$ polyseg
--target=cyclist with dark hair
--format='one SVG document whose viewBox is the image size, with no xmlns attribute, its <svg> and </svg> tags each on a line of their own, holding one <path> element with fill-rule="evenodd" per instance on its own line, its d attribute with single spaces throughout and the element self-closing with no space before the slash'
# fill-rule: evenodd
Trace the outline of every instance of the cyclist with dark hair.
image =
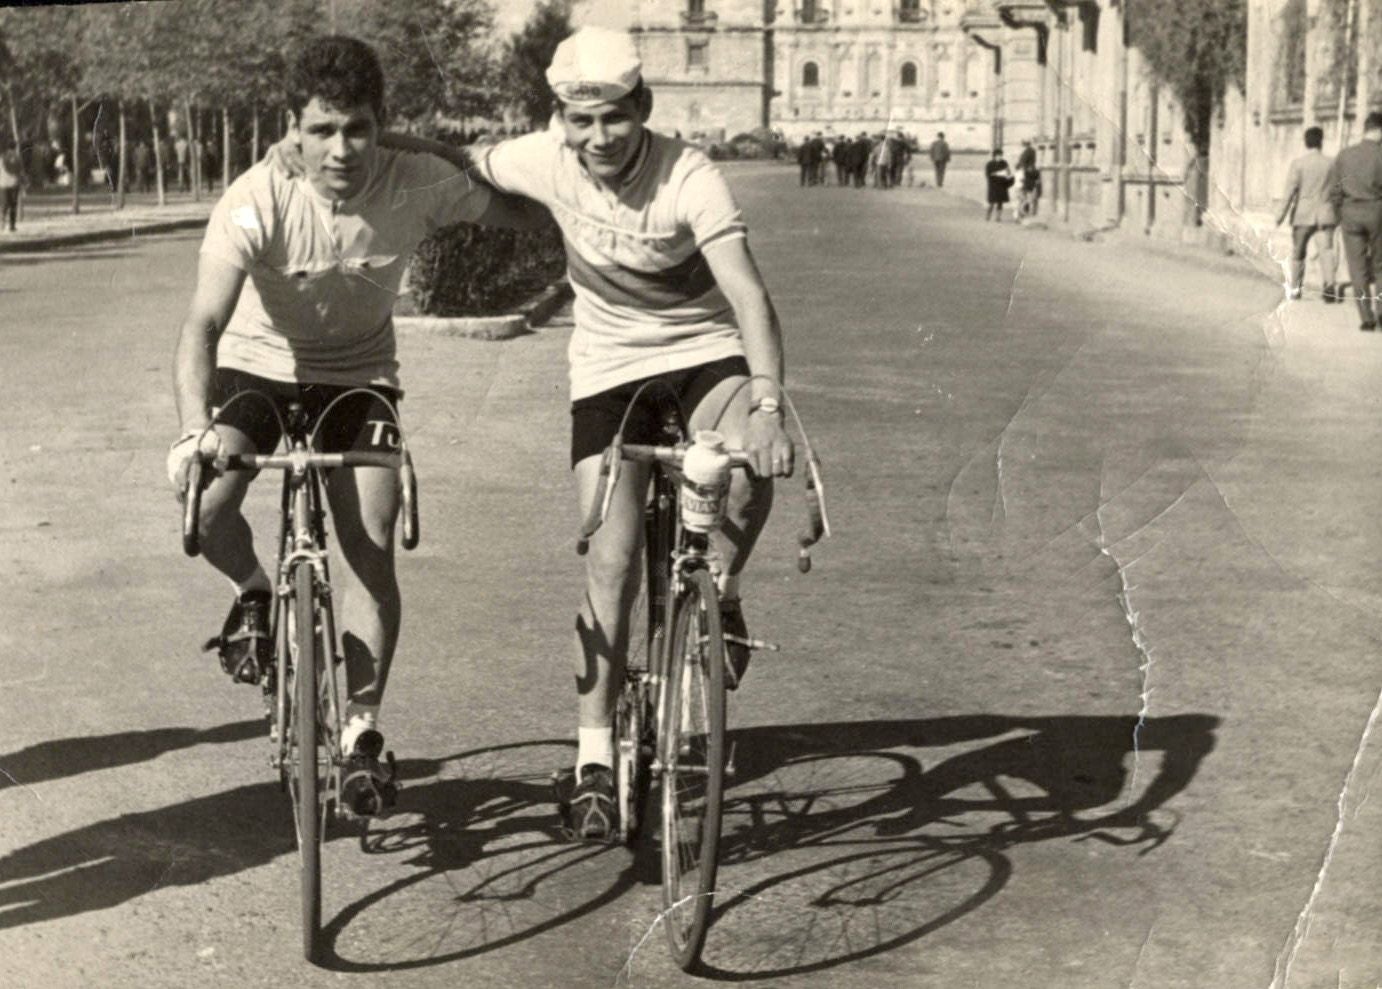
<svg viewBox="0 0 1382 989">
<path fill-rule="evenodd" d="M 350 37 L 328 36 L 307 43 L 287 73 L 292 135 L 300 144 L 303 174 L 294 177 L 261 162 L 232 183 L 213 210 L 202 245 L 196 287 L 177 342 L 173 382 L 182 432 L 167 455 L 170 481 L 180 489 L 198 446 L 208 456 L 271 451 L 281 439 L 278 418 L 260 400 L 239 400 L 212 424 L 214 411 L 239 392 L 254 390 L 271 397 L 281 412 L 293 401 L 315 420 L 333 400 L 352 388 L 369 387 L 395 405 L 401 397 L 391 310 L 413 249 L 431 230 L 461 221 L 533 227 L 546 218 L 530 202 L 498 195 L 445 160 L 383 148 L 377 142 L 386 117 L 384 74 L 371 47 Z M 377 719 L 400 626 L 400 599 L 393 558 L 393 531 L 399 508 L 396 476 L 391 470 L 363 468 L 332 473 L 325 485 L 339 548 L 342 641 L 348 688 L 341 750 L 367 768 L 375 768 L 384 743 Z M 235 587 L 235 599 L 215 644 L 224 670 L 237 682 L 258 682 L 272 653 L 269 631 L 273 586 L 257 555 L 241 506 L 252 475 L 230 472 L 213 478 L 201 501 L 200 536 L 203 555 Z M 320 437 L 325 450 L 390 448 L 399 442 L 388 411 L 372 393 L 349 396 L 332 410 Z"/>
</svg>

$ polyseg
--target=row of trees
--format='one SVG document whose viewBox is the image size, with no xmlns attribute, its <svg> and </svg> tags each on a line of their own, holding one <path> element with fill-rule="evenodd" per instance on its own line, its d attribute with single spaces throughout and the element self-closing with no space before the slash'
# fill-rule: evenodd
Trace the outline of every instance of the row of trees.
<svg viewBox="0 0 1382 989">
<path fill-rule="evenodd" d="M 6 105 L 9 136 L 20 149 L 60 144 L 71 157 L 74 209 L 78 209 L 82 146 L 117 147 L 118 160 L 102 164 L 120 179 L 112 191 L 123 206 L 127 151 L 133 133 L 150 144 L 160 204 L 164 201 L 164 149 L 171 129 L 194 144 L 218 136 L 224 181 L 229 182 L 236 160 L 253 160 L 281 128 L 285 67 L 305 39 L 335 30 L 367 39 L 379 52 L 390 85 L 388 103 L 393 125 L 431 133 L 451 119 L 493 118 L 524 98 L 533 73 L 530 58 L 548 58 L 557 40 L 569 30 L 570 0 L 545 0 L 523 33 L 502 44 L 493 35 L 493 11 L 486 0 L 176 0 L 0 9 L 0 92 Z M 83 141 L 97 130 L 109 140 Z M 208 133 L 207 122 L 214 114 L 217 134 Z"/>
</svg>

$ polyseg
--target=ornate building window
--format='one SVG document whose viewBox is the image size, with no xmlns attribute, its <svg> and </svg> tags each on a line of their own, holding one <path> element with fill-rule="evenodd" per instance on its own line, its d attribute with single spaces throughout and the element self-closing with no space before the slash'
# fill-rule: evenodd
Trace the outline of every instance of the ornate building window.
<svg viewBox="0 0 1382 989">
<path fill-rule="evenodd" d="M 818 87 L 820 83 L 819 67 L 815 61 L 807 61 L 802 67 L 801 83 L 803 87 Z"/>
<path fill-rule="evenodd" d="M 816 0 L 800 0 L 800 18 L 802 23 L 814 23 L 818 20 L 819 10 Z"/>
<path fill-rule="evenodd" d="M 916 64 L 910 61 L 902 63 L 900 75 L 900 86 L 904 88 L 913 88 L 917 86 L 918 82 L 918 72 Z"/>
<path fill-rule="evenodd" d="M 690 41 L 687 45 L 687 65 L 688 71 L 704 72 L 708 70 L 708 41 Z"/>
<path fill-rule="evenodd" d="M 705 13 L 705 0 L 686 0 L 686 13 L 692 17 L 699 17 Z"/>
</svg>

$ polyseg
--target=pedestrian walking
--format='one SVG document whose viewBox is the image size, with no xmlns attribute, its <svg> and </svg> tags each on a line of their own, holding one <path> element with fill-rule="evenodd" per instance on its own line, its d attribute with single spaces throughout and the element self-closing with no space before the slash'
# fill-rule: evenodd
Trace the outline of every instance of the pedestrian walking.
<svg viewBox="0 0 1382 989">
<path fill-rule="evenodd" d="M 1332 160 L 1322 152 L 1323 129 L 1315 125 L 1304 132 L 1306 153 L 1292 161 L 1289 167 L 1282 211 L 1277 220 L 1278 227 L 1289 219 L 1292 227 L 1292 269 L 1286 292 L 1288 299 L 1299 299 L 1302 293 L 1308 245 L 1314 238 L 1320 261 L 1323 302 L 1343 301 L 1336 291 L 1335 278 L 1337 260 L 1334 249 L 1334 239 L 1338 218 L 1334 207 L 1325 194 Z"/>
<path fill-rule="evenodd" d="M 890 132 L 891 141 L 888 158 L 888 175 L 890 187 L 898 187 L 901 183 L 903 170 L 908 155 L 907 142 L 900 129 Z"/>
<path fill-rule="evenodd" d="M 804 187 L 815 184 L 816 172 L 818 161 L 816 157 L 817 151 L 813 136 L 807 136 L 797 150 L 797 159 L 800 171 L 799 180 L 800 186 Z"/>
<path fill-rule="evenodd" d="M 1360 330 L 1373 331 L 1378 326 L 1374 292 L 1382 277 L 1382 113 L 1372 112 L 1366 116 L 1362 141 L 1340 151 L 1328 172 L 1328 198 L 1338 217 L 1353 292 L 1360 316 Z"/>
<path fill-rule="evenodd" d="M 1040 170 L 1034 163 L 1024 169 L 1019 169 L 1020 186 L 1019 217 L 1035 217 L 1038 212 L 1040 199 L 1042 192 L 1042 182 Z"/>
<path fill-rule="evenodd" d="M 850 143 L 849 154 L 849 169 L 852 182 L 855 188 L 864 188 L 866 184 L 866 177 L 872 146 L 867 134 L 861 131 L 859 135 Z"/>
<path fill-rule="evenodd" d="M 24 183 L 23 171 L 18 152 L 12 147 L 0 153 L 0 222 L 6 230 L 13 232 L 17 229 L 18 208 L 21 189 Z"/>
<path fill-rule="evenodd" d="M 1001 222 L 1004 205 L 1009 201 L 1009 191 L 1015 180 L 1010 164 L 1003 158 L 1002 149 L 994 149 L 991 160 L 985 165 L 985 174 L 987 182 L 987 204 L 986 220 Z"/>
<path fill-rule="evenodd" d="M 832 152 L 832 159 L 836 171 L 837 185 L 846 186 L 850 181 L 848 165 L 852 146 L 851 140 L 846 135 L 841 135 L 834 145 Z"/>
<path fill-rule="evenodd" d="M 932 161 L 937 188 L 943 187 L 945 172 L 951 156 L 950 149 L 943 132 L 940 132 L 930 146 L 929 155 Z"/>
</svg>

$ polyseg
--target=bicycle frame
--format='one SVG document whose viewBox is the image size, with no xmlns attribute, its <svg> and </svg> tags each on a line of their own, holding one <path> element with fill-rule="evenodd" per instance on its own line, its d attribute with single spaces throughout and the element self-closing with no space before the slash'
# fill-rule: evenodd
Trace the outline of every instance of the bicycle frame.
<svg viewBox="0 0 1382 989">
<path fill-rule="evenodd" d="M 284 476 L 281 503 L 281 525 L 273 626 L 276 635 L 281 630 L 279 653 L 294 670 L 297 666 L 296 637 L 285 616 L 293 614 L 286 605 L 295 587 L 294 574 L 298 566 L 311 567 L 314 610 L 320 621 L 318 636 L 322 655 L 320 692 L 327 708 L 316 712 L 329 767 L 325 804 L 335 799 L 339 790 L 339 772 L 342 756 L 339 750 L 340 715 L 336 677 L 334 616 L 330 596 L 331 589 L 320 470 L 307 464 L 305 439 L 294 436 L 292 452 L 302 454 Z M 290 670 L 280 670 L 276 678 L 275 723 L 280 727 L 270 765 L 291 777 L 293 754 L 290 750 L 292 733 L 286 730 L 291 709 Z M 321 818 L 324 829 L 326 815 Z"/>
</svg>

